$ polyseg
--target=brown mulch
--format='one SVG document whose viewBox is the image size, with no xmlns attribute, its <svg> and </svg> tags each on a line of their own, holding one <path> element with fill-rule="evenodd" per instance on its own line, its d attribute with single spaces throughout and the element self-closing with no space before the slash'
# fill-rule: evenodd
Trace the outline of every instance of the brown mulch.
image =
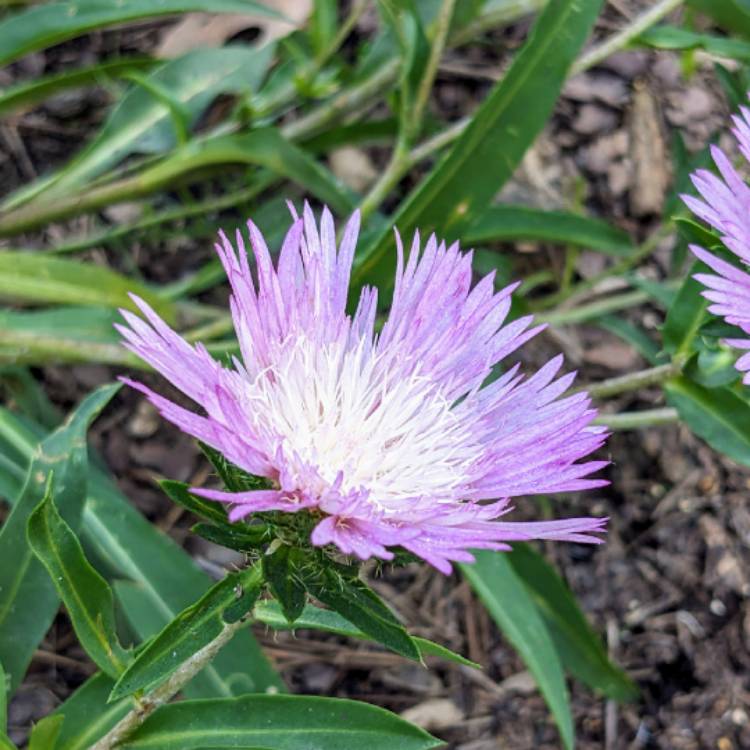
<svg viewBox="0 0 750 750">
<path fill-rule="evenodd" d="M 572 702 L 580 748 L 690 750 L 702 748 L 735 749 L 750 747 L 750 471 L 718 456 L 681 426 L 612 436 L 607 445 L 609 488 L 557 502 L 561 514 L 604 514 L 612 519 L 606 546 L 548 545 L 544 550 L 562 571 L 615 658 L 638 683 L 642 695 L 637 703 L 617 706 L 572 683 Z M 424 565 L 386 571 L 372 582 L 415 633 L 436 640 L 484 665 L 482 673 L 431 659 L 429 671 L 369 645 L 304 631 L 294 634 L 256 633 L 294 692 L 348 697 L 373 702 L 416 720 L 457 750 L 559 748 L 559 739 L 547 709 L 524 668 L 467 586 L 458 576 L 445 577 Z M 693 150 L 727 124 L 728 107 L 708 65 L 685 81 L 676 54 L 623 53 L 568 83 L 552 121 L 501 198 L 552 208 L 572 206 L 576 201 L 642 239 L 655 227 L 670 174 L 669 141 L 677 130 Z M 190 520 L 154 490 L 154 476 L 201 482 L 207 467 L 189 440 L 157 419 L 136 393 L 123 392 L 94 430 L 94 441 L 123 490 L 149 518 L 183 544 L 208 571 L 217 574 L 234 560 L 231 555 L 189 535 Z M 3 125 L 0 131 L 0 183 L 4 192 L 63 162 L 101 122 L 109 95 L 101 88 L 61 96 Z M 10 706 L 11 735 L 21 742 L 31 724 L 60 703 L 94 670 L 61 613 L 38 653 L 26 681 Z M 476 107 L 528 27 L 520 25 L 449 54 L 441 73 L 433 106 L 452 120 Z M 561 348 L 586 382 L 645 366 L 627 345 L 595 328 L 583 326 L 542 338 L 524 351 L 525 362 L 537 364 Z M 90 36 L 32 56 L 1 73 L 0 85 L 121 51 L 153 48 L 164 22 Z M 179 236 L 166 247 L 137 244 L 128 260 L 151 278 L 170 282 L 211 255 L 210 246 Z M 113 378 L 112 368 L 94 367 L 47 367 L 37 373 L 55 403 L 66 410 L 88 389 Z M 530 243 L 503 250 L 520 254 L 517 269 L 562 268 L 560 248 Z M 28 244 L 52 244 L 87 228 L 82 218 L 26 239 Z M 648 408 L 659 402 L 659 391 L 618 398 L 616 410 Z M 643 273 L 661 279 L 669 269 L 669 242 L 647 264 Z M 576 267 L 581 278 L 601 271 L 601 256 L 583 251 Z M 647 306 L 636 313 L 638 323 L 655 332 L 661 315 Z M 624 20 L 609 6 L 597 33 L 608 34 Z M 98 250 L 91 257 L 121 264 L 123 260 Z M 634 11 L 640 4 L 621 0 L 616 5 Z M 533 514 L 533 500 L 519 504 Z M 365 154 L 379 164 L 381 152 Z"/>
</svg>

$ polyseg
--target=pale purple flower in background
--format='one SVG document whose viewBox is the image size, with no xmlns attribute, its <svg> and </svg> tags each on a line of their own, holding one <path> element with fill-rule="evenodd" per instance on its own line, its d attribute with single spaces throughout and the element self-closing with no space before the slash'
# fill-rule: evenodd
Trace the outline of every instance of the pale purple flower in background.
<svg viewBox="0 0 750 750">
<path fill-rule="evenodd" d="M 691 211 L 718 231 L 724 245 L 738 257 L 744 265 L 750 265 L 750 189 L 737 172 L 721 148 L 712 145 L 711 154 L 722 178 L 706 170 L 698 170 L 692 176 L 692 181 L 703 200 L 687 195 L 681 196 Z M 690 250 L 717 274 L 696 274 L 695 278 L 708 289 L 702 293 L 712 303 L 707 309 L 739 328 L 750 337 L 750 275 L 697 245 L 691 245 Z M 732 131 L 737 139 L 742 155 L 750 163 L 750 110 L 742 106 L 740 114 L 733 117 L 734 127 Z M 750 385 L 750 353 L 745 353 L 736 362 L 737 369 L 744 373 L 743 382 Z M 725 339 L 728 345 L 750 351 L 750 338 Z"/>
<path fill-rule="evenodd" d="M 483 385 L 493 366 L 539 332 L 528 315 L 505 325 L 514 285 L 495 293 L 492 273 L 472 288 L 472 256 L 430 238 L 422 250 L 418 234 L 406 260 L 398 237 L 395 287 L 390 312 L 379 333 L 375 331 L 377 289 L 363 288 L 354 316 L 346 315 L 350 274 L 359 227 L 358 213 L 345 226 L 338 248 L 332 216 L 325 208 L 319 226 L 307 204 L 301 219 L 296 217 L 282 244 L 276 268 L 257 226 L 247 223 L 257 269 L 254 281 L 242 237 L 238 231 L 235 250 L 222 232 L 216 248 L 232 286 L 231 311 L 242 357 L 228 369 L 213 359 L 202 345 L 192 346 L 168 327 L 144 301 L 134 298 L 146 321 L 123 310 L 128 327 L 118 326 L 128 347 L 200 406 L 204 414 L 195 414 L 133 381 L 165 417 L 187 433 L 207 443 L 245 471 L 271 479 L 273 489 L 235 493 L 193 488 L 196 495 L 231 504 L 230 519 L 236 521 L 259 511 L 315 512 L 319 519 L 310 539 L 314 545 L 330 544 L 361 559 L 394 557 L 389 548 L 401 546 L 447 573 L 453 561 L 474 561 L 469 548 L 509 549 L 507 542 L 534 538 L 596 543 L 607 519 L 583 518 L 537 522 L 497 521 L 511 509 L 510 498 L 522 495 L 582 490 L 607 484 L 604 480 L 587 477 L 607 464 L 600 460 L 579 462 L 603 444 L 607 432 L 590 424 L 596 415 L 585 392 L 561 397 L 573 382 L 573 373 L 555 379 L 563 361 L 559 355 L 526 379 L 515 364 L 491 384 Z"/>
</svg>

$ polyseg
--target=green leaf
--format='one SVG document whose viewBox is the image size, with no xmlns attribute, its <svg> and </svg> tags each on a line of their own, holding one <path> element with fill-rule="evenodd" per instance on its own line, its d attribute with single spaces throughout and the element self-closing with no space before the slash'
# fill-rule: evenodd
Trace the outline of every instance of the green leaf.
<svg viewBox="0 0 750 750">
<path fill-rule="evenodd" d="M 330 607 L 356 626 L 369 637 L 393 651 L 409 658 L 419 660 L 419 652 L 413 640 L 388 607 L 364 582 L 357 578 L 343 575 L 329 564 L 323 563 L 324 567 L 301 571 L 305 586 L 310 593 L 321 602 Z"/>
<path fill-rule="evenodd" d="M 84 544 L 111 571 L 111 575 L 125 580 L 116 580 L 113 587 L 127 619 L 139 637 L 145 640 L 156 634 L 182 610 L 202 595 L 212 583 L 184 551 L 143 517 L 119 491 L 113 481 L 97 468 L 89 471 L 89 490 L 82 518 L 81 533 Z M 285 690 L 284 684 L 273 670 L 249 631 L 245 629 L 236 634 L 232 640 L 218 655 L 183 691 L 189 698 L 227 696 L 268 689 Z M 0 456 L 9 458 L 8 470 L 0 471 L 0 484 L 18 485 L 17 475 L 24 473 L 37 441 L 44 431 L 0 407 Z M 44 582 L 50 580 L 42 569 Z"/>
<path fill-rule="evenodd" d="M 491 241 L 510 242 L 520 240 L 536 240 L 583 247 L 617 257 L 626 257 L 632 254 L 634 247 L 627 233 L 600 219 L 559 211 L 547 211 L 531 207 L 517 205 L 497 205 L 489 208 L 463 233 L 462 242 L 464 246 Z"/>
<path fill-rule="evenodd" d="M 155 294 L 145 286 L 107 268 L 89 263 L 52 257 L 40 253 L 0 251 L 0 297 L 27 302 L 86 305 L 137 310 L 128 293 L 136 293 L 152 305 L 157 312 L 169 322 L 174 322 L 175 312 L 171 303 Z"/>
<path fill-rule="evenodd" d="M 0 732 L 0 750 L 18 750 L 15 744 L 13 744 L 8 736 Z"/>
<path fill-rule="evenodd" d="M 140 651 L 134 660 L 119 678 L 110 695 L 111 702 L 141 690 L 148 692 L 163 682 L 191 657 L 218 637 L 227 625 L 235 622 L 245 616 L 252 608 L 262 588 L 262 576 L 259 568 L 254 567 L 228 575 L 170 622 L 161 632 Z"/>
<path fill-rule="evenodd" d="M 739 380 L 740 374 L 735 366 L 738 353 L 728 347 L 701 340 L 697 344 L 698 352 L 688 361 L 683 370 L 685 377 L 706 388 L 715 388 L 732 384 Z"/>
<path fill-rule="evenodd" d="M 16 404 L 19 409 L 43 425 L 48 429 L 52 429 L 59 424 L 62 418 L 62 413 L 58 407 L 52 403 L 43 389 L 39 385 L 31 371 L 25 367 L 13 365 L 2 365 L 0 369 L 0 383 L 6 392 L 8 402 Z"/>
<path fill-rule="evenodd" d="M 28 519 L 28 541 L 33 551 L 46 568 L 54 585 L 68 612 L 80 644 L 101 670 L 114 677 L 122 673 L 131 657 L 121 646 L 116 634 L 113 596 L 109 585 L 89 563 L 76 536 L 60 515 L 51 496 L 49 492 Z"/>
<path fill-rule="evenodd" d="M 189 490 L 189 484 L 167 479 L 159 481 L 159 486 L 171 500 L 192 513 L 213 522 L 223 525 L 229 524 L 228 516 L 223 503 L 209 501 L 192 494 Z"/>
<path fill-rule="evenodd" d="M 707 14 L 728 31 L 732 33 L 738 33 L 746 37 L 750 37 L 750 0 L 688 0 L 688 5 Z"/>
<path fill-rule="evenodd" d="M 29 741 L 28 750 L 51 750 L 55 748 L 62 727 L 63 717 L 55 715 L 50 715 L 37 722 L 32 729 Z"/>
<path fill-rule="evenodd" d="M 125 366 L 133 369 L 150 370 L 149 366 L 122 346 L 121 338 L 112 325 L 123 320 L 116 310 L 101 308 L 62 307 L 28 312 L 0 311 L 0 366 L 29 364 L 33 365 L 54 363 L 97 362 Z M 206 348 L 215 358 L 224 358 L 239 351 L 235 340 L 207 341 Z"/>
<path fill-rule="evenodd" d="M 547 122 L 571 64 L 585 41 L 601 7 L 601 0 L 559 0 L 547 4 L 534 26 L 527 41 L 503 78 L 491 91 L 450 151 L 404 201 L 389 224 L 372 243 L 366 246 L 354 270 L 354 284 L 374 283 L 386 286 L 393 275 L 383 262 L 392 248 L 391 223 L 407 238 L 416 227 L 426 234 L 435 230 L 445 240 L 458 239 L 483 211 L 505 182 L 510 178 L 526 151 Z"/>
<path fill-rule="evenodd" d="M 338 28 L 338 4 L 337 0 L 315 0 L 312 14 L 309 32 L 314 53 L 319 54 L 325 51 L 334 39 Z"/>
<path fill-rule="evenodd" d="M 273 595 L 279 602 L 287 620 L 292 624 L 300 615 L 305 605 L 307 596 L 304 584 L 300 576 L 300 569 L 307 561 L 304 551 L 286 544 L 280 543 L 276 549 L 265 554 L 262 559 L 263 575 Z"/>
<path fill-rule="evenodd" d="M 107 703 L 107 699 L 114 684 L 113 680 L 104 673 L 99 672 L 90 678 L 60 705 L 55 710 L 52 715 L 64 718 L 58 741 L 59 750 L 87 750 L 97 740 L 113 727 L 131 710 L 135 707 L 134 701 L 129 697 L 113 703 Z"/>
<path fill-rule="evenodd" d="M 192 532 L 213 543 L 241 552 L 250 552 L 255 551 L 272 540 L 272 532 L 267 526 L 261 525 L 246 526 L 238 528 L 230 526 L 217 526 L 203 523 L 199 523 L 190 528 Z"/>
<path fill-rule="evenodd" d="M 701 294 L 704 288 L 693 276 L 697 273 L 709 271 L 703 263 L 695 262 L 689 271 L 682 284 L 674 301 L 669 308 L 665 322 L 661 332 L 665 350 L 674 356 L 684 356 L 691 350 L 695 337 L 706 317 L 706 309 L 709 303 Z"/>
<path fill-rule="evenodd" d="M 68 307 L 25 312 L 0 310 L 0 364 L 48 364 L 54 362 L 101 362 L 127 366 L 137 369 L 149 369 L 141 360 L 123 347 L 113 326 L 114 322 L 121 322 L 121 315 L 113 309 Z"/>
<path fill-rule="evenodd" d="M 463 573 L 486 606 L 489 613 L 525 662 L 535 679 L 556 721 L 564 746 L 572 750 L 574 743 L 574 730 L 568 694 L 561 662 L 549 631 L 529 591 L 504 553 L 480 550 L 474 552 L 477 562 L 460 566 Z"/>
<path fill-rule="evenodd" d="M 683 377 L 668 381 L 664 386 L 667 402 L 678 410 L 680 416 L 690 428 L 694 432 L 716 450 L 745 465 L 750 465 L 750 406 L 746 399 L 726 387 L 708 389 Z"/>
<path fill-rule="evenodd" d="M 744 41 L 705 33 L 696 32 L 686 28 L 665 25 L 653 26 L 638 37 L 636 41 L 641 44 L 658 49 L 669 50 L 688 50 L 701 49 L 712 55 L 739 60 L 746 63 L 750 61 L 750 44 Z"/>
<path fill-rule="evenodd" d="M 592 629 L 569 588 L 549 563 L 529 545 L 518 542 L 506 556 L 513 569 L 531 595 L 547 626 L 563 666 L 581 681 L 610 698 L 621 701 L 635 700 L 639 694 L 636 686 L 624 673 L 609 660 L 607 653 L 597 633 Z"/>
<path fill-rule="evenodd" d="M 403 132 L 409 132 L 412 137 L 420 124 L 412 121 L 412 113 L 416 96 L 430 53 L 430 45 L 426 37 L 416 5 L 413 0 L 400 0 L 396 2 L 389 0 L 380 0 L 378 6 L 386 22 L 394 34 L 401 56 L 401 71 L 399 84 L 400 102 L 400 127 Z"/>
<path fill-rule="evenodd" d="M 370 640 L 363 632 L 339 614 L 331 610 L 326 610 L 307 603 L 298 618 L 292 623 L 284 615 L 278 602 L 271 600 L 263 600 L 256 603 L 253 613 L 254 619 L 274 629 L 281 630 L 296 629 L 308 629 L 325 631 L 348 637 Z M 452 651 L 446 647 L 427 639 L 414 636 L 412 638 L 422 656 L 432 655 L 459 664 L 477 669 L 482 669 L 480 665 Z"/>
<path fill-rule="evenodd" d="M 123 750 L 191 750 L 197 748 L 267 748 L 271 750 L 350 750 L 358 746 L 370 750 L 426 750 L 444 745 L 441 741 L 384 709 L 356 701 L 306 696 L 249 695 L 238 698 L 201 701 L 186 701 L 162 707 L 122 743 Z"/>
<path fill-rule="evenodd" d="M 114 109 L 93 141 L 51 180 L 43 178 L 53 193 L 59 193 L 84 184 L 133 153 L 161 153 L 174 148 L 177 144 L 170 108 L 158 97 L 142 86 L 136 85 L 128 90 Z M 143 78 L 145 85 L 151 84 L 167 92 L 176 106 L 181 107 L 188 119 L 186 126 L 191 127 L 203 111 L 220 93 L 257 90 L 272 59 L 274 49 L 272 44 L 259 48 L 241 46 L 216 48 L 199 48 L 166 63 Z"/>
<path fill-rule="evenodd" d="M 7 710 L 8 686 L 4 669 L 0 663 L 0 734 L 3 734 L 7 732 Z"/>
<path fill-rule="evenodd" d="M 7 19 L 0 24 L 0 67 L 30 52 L 60 43 L 95 29 L 145 18 L 192 11 L 208 11 L 212 13 L 253 13 L 278 18 L 278 14 L 260 3 L 249 0 L 132 0 L 118 3 L 107 0 L 70 0 L 66 2 L 51 2 L 30 8 Z"/>
<path fill-rule="evenodd" d="M 679 216 L 674 219 L 676 227 L 679 233 L 687 242 L 696 243 L 705 248 L 714 248 L 720 246 L 721 242 L 720 236 L 707 227 L 688 217 Z"/>
<path fill-rule="evenodd" d="M 230 164 L 241 164 L 265 167 L 276 175 L 285 177 L 299 184 L 337 213 L 348 214 L 353 210 L 355 203 L 352 193 L 312 156 L 283 137 L 279 131 L 271 127 L 264 127 L 245 133 L 194 139 L 187 144 L 176 149 L 153 166 L 144 168 L 138 175 L 92 189 L 57 196 L 53 202 L 40 200 L 0 214 L 0 236 L 11 236 L 48 222 L 104 207 L 111 204 L 144 196 L 164 188 L 173 189 L 176 183 L 189 181 L 189 176 L 198 171 Z"/>
<path fill-rule="evenodd" d="M 135 70 L 143 70 L 153 67 L 157 61 L 147 56 L 133 56 L 110 60 L 89 66 L 44 76 L 39 76 L 4 89 L 0 93 L 0 115 L 5 115 L 16 110 L 32 107 L 48 97 L 61 91 L 84 86 L 97 85 Z"/>
<path fill-rule="evenodd" d="M 100 388 L 85 398 L 62 426 L 34 448 L 29 447 L 30 459 L 26 482 L 8 518 L 0 530 L 0 559 L 14 563 L 0 566 L 0 659 L 7 673 L 12 692 L 20 683 L 34 651 L 49 627 L 59 606 L 58 595 L 43 566 L 33 555 L 26 538 L 26 528 L 29 517 L 44 495 L 49 477 L 62 516 L 74 528 L 78 527 L 86 494 L 87 458 L 86 433 L 88 426 L 119 389 L 120 385 L 108 385 Z"/>
<path fill-rule="evenodd" d="M 266 478 L 250 474 L 228 461 L 224 455 L 210 446 L 199 442 L 201 449 L 209 460 L 227 490 L 231 492 L 242 492 L 259 489 L 268 489 L 270 485 Z M 218 503 L 207 503 L 213 506 L 221 505 Z M 226 516 L 225 511 L 221 510 Z"/>
</svg>

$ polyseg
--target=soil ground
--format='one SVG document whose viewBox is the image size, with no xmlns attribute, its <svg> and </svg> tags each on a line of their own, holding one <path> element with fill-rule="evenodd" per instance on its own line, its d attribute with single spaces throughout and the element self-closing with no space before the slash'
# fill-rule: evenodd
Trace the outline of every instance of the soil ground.
<svg viewBox="0 0 750 750">
<path fill-rule="evenodd" d="M 681 426 L 672 426 L 612 436 L 607 445 L 609 488 L 554 502 L 562 515 L 603 514 L 611 518 L 607 544 L 597 548 L 558 544 L 544 548 L 562 571 L 615 658 L 639 684 L 642 698 L 634 704 L 615 706 L 576 684 L 570 686 L 580 748 L 691 750 L 750 748 L 750 472 L 721 458 Z M 560 747 L 556 730 L 527 672 L 459 576 L 446 577 L 424 566 L 392 569 L 373 582 L 416 633 L 439 641 L 485 666 L 481 673 L 435 661 L 429 671 L 367 645 L 302 631 L 293 636 L 256 632 L 294 692 L 359 698 L 411 716 L 458 750 L 527 750 Z M 569 82 L 546 131 L 501 197 L 546 207 L 571 207 L 573 194 L 591 211 L 643 239 L 657 226 L 664 194 L 671 182 L 670 141 L 678 131 L 691 151 L 703 147 L 712 134 L 727 128 L 729 108 L 709 64 L 699 59 L 694 74 L 686 80 L 677 54 L 636 51 L 621 54 Z M 190 519 L 153 489 L 154 476 L 202 482 L 208 469 L 189 439 L 158 420 L 137 394 L 125 391 L 94 430 L 94 441 L 126 494 L 156 524 L 188 548 L 202 566 L 217 575 L 234 560 L 224 551 L 187 535 Z M 109 97 L 103 88 L 64 94 L 0 127 L 0 184 L 5 192 L 64 161 L 94 130 L 103 117 Z M 61 613 L 37 655 L 23 687 L 10 706 L 11 734 L 21 741 L 32 722 L 50 711 L 93 671 Z M 478 104 L 528 27 L 523 23 L 450 53 L 440 73 L 433 108 L 452 119 L 463 115 Z M 542 336 L 523 351 L 526 364 L 537 365 L 562 348 L 584 383 L 643 367 L 640 358 L 616 338 L 591 325 Z M 0 74 L 0 86 L 73 63 L 92 62 L 115 51 L 152 49 L 168 24 L 160 23 L 101 33 L 29 57 Z M 177 235 L 158 245 L 135 241 L 126 260 L 104 250 L 91 251 L 91 259 L 139 269 L 148 278 L 170 282 L 211 255 L 210 245 Z M 88 389 L 115 376 L 113 368 L 89 367 L 48 367 L 36 372 L 55 404 L 66 410 Z M 516 254 L 516 272 L 562 267 L 562 248 L 529 243 L 499 249 Z M 608 6 L 596 30 L 601 38 L 646 4 L 621 0 Z M 49 245 L 87 228 L 85 218 L 57 226 L 23 241 Z M 648 408 L 662 403 L 658 388 L 606 404 L 608 410 Z M 642 273 L 661 279 L 668 272 L 672 242 L 668 239 L 645 265 Z M 603 257 L 584 251 L 577 261 L 577 273 L 584 278 L 601 270 Z M 661 312 L 647 306 L 628 314 L 653 331 L 660 324 Z M 363 153 L 377 168 L 384 157 L 378 148 Z M 520 503 L 520 513 L 534 514 L 533 501 Z"/>
</svg>

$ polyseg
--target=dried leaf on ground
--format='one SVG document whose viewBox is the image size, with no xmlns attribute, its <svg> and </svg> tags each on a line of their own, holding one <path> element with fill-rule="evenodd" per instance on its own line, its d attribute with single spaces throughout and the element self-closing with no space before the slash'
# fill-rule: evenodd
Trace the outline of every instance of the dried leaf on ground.
<svg viewBox="0 0 750 750">
<path fill-rule="evenodd" d="M 271 9 L 277 11 L 283 18 L 277 19 L 251 13 L 231 14 L 190 13 L 165 33 L 156 51 L 156 57 L 171 58 L 200 47 L 218 47 L 241 32 L 256 28 L 259 32 L 258 44 L 264 44 L 283 37 L 304 25 L 312 12 L 313 0 L 266 0 L 265 5 Z"/>
</svg>

